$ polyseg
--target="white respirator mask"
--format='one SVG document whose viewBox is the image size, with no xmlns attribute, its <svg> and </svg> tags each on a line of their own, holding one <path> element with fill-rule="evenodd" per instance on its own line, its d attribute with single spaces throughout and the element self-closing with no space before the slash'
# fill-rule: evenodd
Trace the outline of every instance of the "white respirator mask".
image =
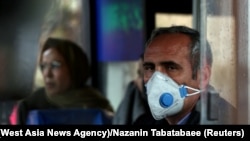
<svg viewBox="0 0 250 141">
<path fill-rule="evenodd" d="M 169 77 L 165 75 L 160 72 L 156 71 L 145 85 L 148 101 L 149 106 L 154 119 L 159 120 L 165 118 L 165 117 L 174 115 L 182 110 L 184 103 L 184 101 L 185 97 L 194 95 L 198 94 L 202 91 L 197 89 L 196 89 L 183 85 L 179 85 L 175 82 Z M 196 92 L 189 94 L 187 93 L 187 89 L 190 89 Z"/>
</svg>

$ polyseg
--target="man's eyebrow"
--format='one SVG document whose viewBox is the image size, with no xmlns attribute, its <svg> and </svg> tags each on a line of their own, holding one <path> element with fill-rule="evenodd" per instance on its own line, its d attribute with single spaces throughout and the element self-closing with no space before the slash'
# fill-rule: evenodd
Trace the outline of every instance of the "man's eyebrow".
<svg viewBox="0 0 250 141">
<path fill-rule="evenodd" d="M 160 65 L 167 66 L 169 65 L 170 67 L 170 65 L 173 66 L 181 67 L 179 64 L 173 61 L 163 61 L 159 63 Z M 144 61 L 143 66 L 154 66 L 155 64 L 151 62 L 145 62 Z"/>
<path fill-rule="evenodd" d="M 159 63 L 162 65 L 178 65 L 178 66 L 180 65 L 173 61 L 164 61 Z"/>
<path fill-rule="evenodd" d="M 151 62 L 145 62 L 144 61 L 143 66 L 150 65 L 151 65 L 151 66 L 155 64 Z"/>
<path fill-rule="evenodd" d="M 165 66 L 173 66 L 177 68 L 181 68 L 183 67 L 179 64 L 173 61 L 168 61 L 164 62 L 160 62 L 160 65 Z"/>
</svg>

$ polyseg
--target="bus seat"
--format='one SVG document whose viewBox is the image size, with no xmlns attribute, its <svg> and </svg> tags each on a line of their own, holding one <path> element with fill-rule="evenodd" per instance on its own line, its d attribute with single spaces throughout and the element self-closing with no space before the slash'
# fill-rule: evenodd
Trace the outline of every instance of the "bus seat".
<svg viewBox="0 0 250 141">
<path fill-rule="evenodd" d="M 104 125 L 111 124 L 112 122 L 112 116 L 107 115 L 103 110 L 97 109 L 51 109 L 47 110 L 33 110 L 30 112 L 29 113 L 27 120 L 27 125 L 76 125 L 80 124 L 91 125 Z"/>
</svg>

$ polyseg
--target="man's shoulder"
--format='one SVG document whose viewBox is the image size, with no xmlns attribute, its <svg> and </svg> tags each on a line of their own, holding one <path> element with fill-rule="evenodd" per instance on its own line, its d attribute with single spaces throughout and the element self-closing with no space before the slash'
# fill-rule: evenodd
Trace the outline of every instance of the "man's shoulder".
<svg viewBox="0 0 250 141">
<path fill-rule="evenodd" d="M 209 84 L 207 87 L 207 92 L 210 93 L 216 94 L 217 93 L 218 95 L 218 92 L 213 85 Z"/>
</svg>

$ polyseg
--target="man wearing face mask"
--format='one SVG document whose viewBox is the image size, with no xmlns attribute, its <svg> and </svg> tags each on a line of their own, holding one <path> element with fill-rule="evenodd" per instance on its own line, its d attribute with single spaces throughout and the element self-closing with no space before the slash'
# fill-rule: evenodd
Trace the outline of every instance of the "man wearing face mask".
<svg viewBox="0 0 250 141">
<path fill-rule="evenodd" d="M 144 80 L 148 102 L 152 114 L 144 117 L 137 120 L 135 124 L 166 124 L 175 125 L 196 124 L 200 124 L 200 112 L 196 109 L 200 99 L 200 95 L 214 89 L 209 83 L 211 73 L 212 61 L 212 55 L 210 47 L 208 43 L 205 51 L 201 50 L 199 43 L 200 36 L 198 31 L 184 26 L 173 26 L 171 27 L 165 27 L 159 28 L 153 31 L 150 38 L 146 44 L 143 61 L 144 73 Z M 153 119 L 149 117 L 153 115 Z"/>
</svg>

